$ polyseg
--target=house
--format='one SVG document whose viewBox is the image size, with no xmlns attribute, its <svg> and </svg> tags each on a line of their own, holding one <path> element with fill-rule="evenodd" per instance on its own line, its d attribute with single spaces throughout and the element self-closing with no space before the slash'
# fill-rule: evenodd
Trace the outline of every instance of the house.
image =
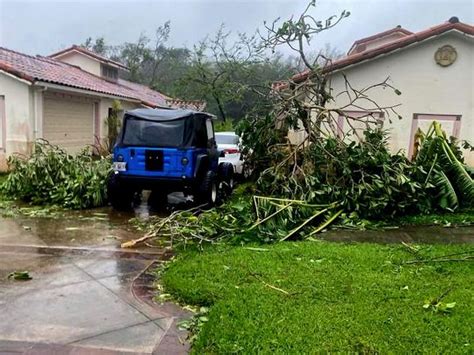
<svg viewBox="0 0 474 355">
<path fill-rule="evenodd" d="M 104 142 L 108 134 L 105 122 L 114 101 L 118 99 L 124 111 L 140 107 L 156 107 L 204 109 L 204 103 L 200 101 L 187 101 L 171 98 L 146 86 L 121 79 L 118 74 L 120 70 L 128 70 L 123 64 L 107 59 L 79 46 L 73 46 L 50 56 L 32 56 L 0 47 L 0 171 L 7 169 L 6 159 L 10 154 L 17 153 L 26 154 L 30 153 L 35 140 L 41 138 L 66 149 L 70 153 L 76 153 L 85 146 L 95 144 L 98 139 Z"/>
<path fill-rule="evenodd" d="M 433 120 L 439 121 L 448 135 L 474 143 L 474 26 L 460 22 L 455 16 L 448 21 L 415 34 L 399 26 L 375 35 L 355 41 L 346 56 L 332 62 L 323 68 L 323 72 L 327 74 L 331 84 L 332 95 L 335 99 L 332 107 L 343 107 L 349 103 L 347 95 L 337 95 L 345 90 L 344 74 L 354 88 L 361 89 L 384 81 L 388 76 L 390 84 L 401 92 L 400 96 L 395 95 L 393 90 L 372 90 L 370 96 L 381 108 L 401 104 L 395 108 L 396 112 L 388 115 L 375 107 L 369 112 L 360 107 L 351 106 L 344 108 L 345 113 L 355 118 L 365 117 L 369 114 L 377 119 L 379 125 L 390 132 L 389 142 L 392 152 L 403 150 L 409 158 L 413 155 L 415 134 L 418 129 L 426 130 Z M 294 76 L 290 81 L 293 85 L 297 86 L 311 75 L 309 70 Z M 295 143 L 304 139 L 304 130 L 289 133 L 289 139 Z M 474 152 L 465 151 L 466 163 L 474 167 Z M 343 117 L 339 117 L 338 124 L 341 135 L 349 129 L 344 123 Z M 276 83 L 274 87 L 281 89 L 286 84 Z"/>
</svg>

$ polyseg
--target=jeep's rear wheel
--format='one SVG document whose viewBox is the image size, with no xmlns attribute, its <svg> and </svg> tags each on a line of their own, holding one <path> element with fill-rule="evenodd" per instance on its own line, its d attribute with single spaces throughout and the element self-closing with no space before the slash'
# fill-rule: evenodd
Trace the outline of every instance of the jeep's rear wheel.
<svg viewBox="0 0 474 355">
<path fill-rule="evenodd" d="M 126 187 L 120 184 L 117 180 L 115 175 L 111 175 L 109 179 L 108 184 L 108 197 L 109 201 L 114 209 L 119 210 L 128 210 L 131 208 L 134 196 L 134 192 Z"/>
<path fill-rule="evenodd" d="M 218 195 L 218 189 L 217 180 L 214 172 L 208 171 L 204 177 L 200 185 L 198 193 L 198 202 L 201 204 L 207 204 L 208 206 L 212 206 L 216 204 Z"/>
</svg>

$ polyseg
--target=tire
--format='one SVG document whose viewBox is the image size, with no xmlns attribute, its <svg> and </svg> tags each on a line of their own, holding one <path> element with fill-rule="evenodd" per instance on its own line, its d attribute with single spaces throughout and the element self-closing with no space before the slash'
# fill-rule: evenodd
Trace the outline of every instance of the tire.
<svg viewBox="0 0 474 355">
<path fill-rule="evenodd" d="M 168 191 L 152 190 L 147 202 L 149 206 L 157 210 L 164 210 L 168 204 Z"/>
<path fill-rule="evenodd" d="M 205 204 L 208 206 L 213 206 L 217 203 L 218 197 L 218 185 L 216 177 L 214 172 L 208 171 L 203 178 L 200 184 L 199 189 L 197 193 L 198 199 L 198 204 Z"/>
<path fill-rule="evenodd" d="M 118 182 L 115 175 L 110 175 L 108 182 L 108 197 L 109 201 L 114 209 L 119 210 L 131 210 L 134 194 L 132 190 L 128 189 Z"/>
<path fill-rule="evenodd" d="M 234 166 L 230 163 L 221 163 L 219 166 L 218 174 L 219 178 L 219 187 L 221 187 L 224 191 L 226 195 L 230 195 L 231 194 L 234 187 L 235 182 L 234 173 Z"/>
</svg>

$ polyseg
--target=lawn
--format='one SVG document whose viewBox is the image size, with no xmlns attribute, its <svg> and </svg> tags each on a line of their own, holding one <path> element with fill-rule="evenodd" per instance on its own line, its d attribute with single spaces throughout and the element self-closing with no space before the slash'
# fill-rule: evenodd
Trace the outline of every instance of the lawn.
<svg viewBox="0 0 474 355">
<path fill-rule="evenodd" d="M 392 223 L 396 225 L 470 225 L 474 224 L 474 209 L 473 208 L 469 209 L 456 210 L 455 212 L 435 213 L 430 214 L 426 215 L 406 215 L 395 219 Z"/>
<path fill-rule="evenodd" d="M 313 353 L 317 352 L 408 353 L 474 353 L 474 264 L 469 261 L 434 262 L 403 264 L 410 260 L 427 259 L 443 255 L 463 253 L 449 258 L 463 258 L 474 253 L 474 245 L 428 245 L 408 247 L 402 245 L 346 244 L 322 242 L 288 242 L 264 247 L 212 247 L 201 253 L 194 251 L 183 252 L 160 276 L 163 288 L 181 303 L 209 306 L 208 321 L 204 323 L 193 346 L 194 353 Z M 443 295 L 439 308 L 428 303 Z M 456 302 L 452 309 L 443 311 L 445 305 Z"/>
</svg>

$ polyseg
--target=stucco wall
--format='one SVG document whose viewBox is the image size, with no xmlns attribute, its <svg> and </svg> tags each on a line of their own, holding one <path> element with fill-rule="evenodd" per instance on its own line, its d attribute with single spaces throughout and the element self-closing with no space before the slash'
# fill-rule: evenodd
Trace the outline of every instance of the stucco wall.
<svg viewBox="0 0 474 355">
<path fill-rule="evenodd" d="M 109 108 L 111 108 L 114 100 L 109 98 L 103 98 L 98 102 L 99 106 L 99 110 L 98 125 L 99 134 L 97 134 L 97 126 L 96 129 L 96 136 L 100 136 L 102 142 L 105 142 L 108 135 L 108 128 L 106 124 L 106 119 L 108 115 Z M 130 110 L 137 108 L 142 107 L 139 103 L 129 102 L 130 101 L 119 100 L 122 108 L 124 112 Z"/>
<path fill-rule="evenodd" d="M 78 66 L 85 71 L 89 72 L 98 76 L 102 75 L 101 74 L 101 67 L 100 62 L 85 55 L 78 52 L 72 52 L 56 58 L 57 59 L 66 63 Z"/>
<path fill-rule="evenodd" d="M 461 34 L 449 33 L 415 46 L 408 47 L 404 49 L 352 67 L 346 68 L 344 72 L 353 86 L 358 89 L 380 82 L 390 76 L 390 83 L 403 93 L 399 96 L 389 89 L 372 91 L 369 97 L 377 102 L 379 106 L 387 106 L 401 104 L 396 110 L 402 117 L 401 121 L 393 114 L 385 118 L 384 128 L 389 129 L 391 137 L 390 142 L 391 150 L 396 151 L 402 149 L 408 153 L 410 142 L 410 133 L 414 113 L 445 114 L 462 115 L 460 131 L 460 138 L 474 143 L 474 40 Z M 458 56 L 456 61 L 448 67 L 442 67 L 436 64 L 434 57 L 436 50 L 440 47 L 449 44 L 456 49 Z M 344 81 L 341 73 L 335 73 L 332 78 L 333 95 L 344 91 Z M 336 100 L 335 106 L 340 107 L 348 103 L 345 96 L 341 95 Z M 466 161 L 469 165 L 474 166 L 474 154 L 465 152 Z"/>
<path fill-rule="evenodd" d="M 6 123 L 6 147 L 5 152 L 0 153 L 0 170 L 5 171 L 6 167 L 5 161 L 7 157 L 14 152 L 22 153 L 24 154 L 28 153 L 34 138 L 34 117 L 32 110 L 34 104 L 32 91 L 28 85 L 5 74 L 0 72 L 0 95 L 4 96 L 5 113 Z"/>
</svg>

